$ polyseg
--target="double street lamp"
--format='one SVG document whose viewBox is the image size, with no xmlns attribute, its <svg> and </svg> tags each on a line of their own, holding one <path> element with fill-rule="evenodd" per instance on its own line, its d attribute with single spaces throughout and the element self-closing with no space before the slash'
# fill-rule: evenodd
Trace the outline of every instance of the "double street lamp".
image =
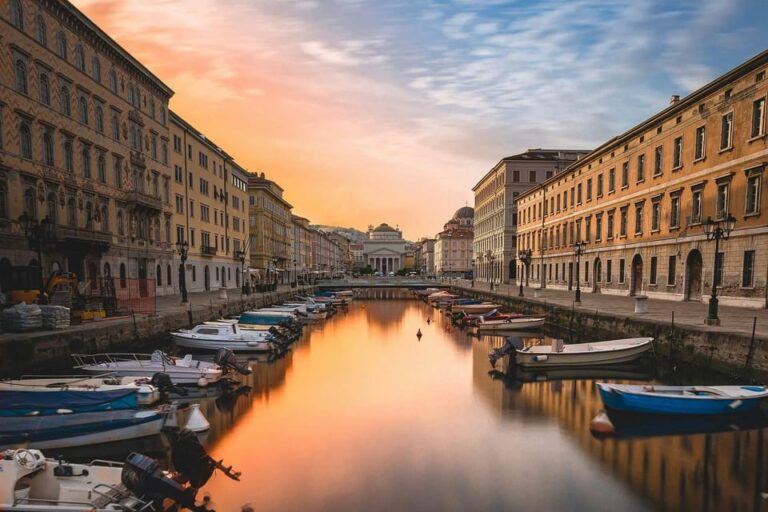
<svg viewBox="0 0 768 512">
<path fill-rule="evenodd" d="M 524 296 L 524 290 L 523 288 L 524 284 L 524 280 L 527 280 L 528 271 L 528 267 L 532 259 L 532 253 L 531 249 L 527 249 L 520 251 L 518 256 L 519 260 L 523 263 L 523 275 L 520 276 L 520 281 L 519 296 L 522 297 Z"/>
<path fill-rule="evenodd" d="M 44 277 L 43 273 L 44 269 L 42 258 L 42 252 L 43 246 L 52 243 L 55 239 L 55 226 L 53 221 L 47 215 L 43 220 L 39 222 L 25 212 L 19 218 L 19 222 L 27 239 L 30 249 L 36 250 L 38 257 L 37 261 L 40 267 L 39 302 L 44 304 L 45 298 L 45 292 Z"/>
<path fill-rule="evenodd" d="M 186 284 L 186 262 L 188 255 L 189 243 L 185 240 L 183 241 L 178 241 L 176 244 L 177 250 L 180 256 L 181 260 L 180 285 L 181 292 L 182 296 L 182 303 L 188 303 L 188 296 Z"/>
<path fill-rule="evenodd" d="M 246 280 L 245 257 L 245 251 L 237 250 L 233 252 L 235 258 L 239 259 L 241 266 L 241 273 L 242 277 L 241 288 L 241 297 L 245 293 L 246 285 Z"/>
<path fill-rule="evenodd" d="M 706 325 L 719 325 L 720 321 L 718 317 L 717 278 L 718 270 L 722 276 L 722 261 L 720 261 L 720 269 L 718 266 L 719 244 L 721 239 L 727 240 L 735 225 L 736 219 L 729 212 L 724 219 L 715 221 L 709 216 L 703 226 L 706 237 L 708 241 L 715 240 L 715 251 L 712 281 L 712 289 L 711 296 L 709 301 L 708 316 L 706 320 Z"/>
<path fill-rule="evenodd" d="M 576 266 L 575 271 L 576 283 L 575 302 L 579 303 L 581 302 L 580 279 L 580 256 L 584 254 L 586 246 L 586 242 L 579 240 L 574 245 L 574 252 L 576 259 Z"/>
</svg>

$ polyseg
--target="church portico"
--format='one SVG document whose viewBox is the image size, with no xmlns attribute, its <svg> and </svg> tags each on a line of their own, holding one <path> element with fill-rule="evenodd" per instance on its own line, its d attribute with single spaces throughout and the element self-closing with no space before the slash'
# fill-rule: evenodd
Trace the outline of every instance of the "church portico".
<svg viewBox="0 0 768 512">
<path fill-rule="evenodd" d="M 406 242 L 402 237 L 402 233 L 398 230 L 386 224 L 382 224 L 375 228 L 370 227 L 368 233 L 368 239 L 363 243 L 364 247 L 364 261 L 366 261 L 372 270 L 386 274 L 393 272 L 397 272 L 403 268 L 403 260 L 406 246 Z"/>
</svg>

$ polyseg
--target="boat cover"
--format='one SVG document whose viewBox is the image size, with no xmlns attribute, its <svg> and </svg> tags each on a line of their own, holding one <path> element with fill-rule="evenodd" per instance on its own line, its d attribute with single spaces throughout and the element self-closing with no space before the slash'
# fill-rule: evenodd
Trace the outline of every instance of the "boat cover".
<svg viewBox="0 0 768 512">
<path fill-rule="evenodd" d="M 53 391 L 0 391 L 0 416 L 14 416 L 34 411 L 38 411 L 43 414 L 50 409 L 54 412 L 58 409 L 70 409 L 80 411 L 88 411 L 110 409 L 128 409 L 137 407 L 137 389 L 122 389 L 118 390 L 98 391 L 57 390 Z"/>
</svg>

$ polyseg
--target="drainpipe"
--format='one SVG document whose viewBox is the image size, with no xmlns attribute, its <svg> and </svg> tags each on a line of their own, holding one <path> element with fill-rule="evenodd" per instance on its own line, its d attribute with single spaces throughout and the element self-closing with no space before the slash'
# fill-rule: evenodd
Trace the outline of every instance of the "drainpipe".
<svg viewBox="0 0 768 512">
<path fill-rule="evenodd" d="M 546 272 L 544 266 L 544 252 L 546 244 L 545 226 L 546 199 L 546 187 L 542 185 L 542 192 L 543 196 L 541 214 L 541 234 L 539 247 L 540 251 L 539 288 L 546 288 Z"/>
</svg>

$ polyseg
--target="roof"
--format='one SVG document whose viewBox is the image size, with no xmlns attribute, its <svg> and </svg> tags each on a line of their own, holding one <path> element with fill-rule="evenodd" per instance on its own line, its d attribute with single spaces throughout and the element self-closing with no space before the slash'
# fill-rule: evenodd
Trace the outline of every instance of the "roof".
<svg viewBox="0 0 768 512">
<path fill-rule="evenodd" d="M 398 232 L 398 230 L 394 228 L 393 228 L 386 223 L 382 223 L 377 227 L 372 230 L 374 232 Z"/>
<path fill-rule="evenodd" d="M 577 161 L 583 156 L 589 154 L 591 150 L 586 150 L 576 149 L 572 150 L 558 149 L 546 149 L 536 148 L 534 149 L 528 149 L 526 152 L 502 158 L 499 162 L 490 169 L 476 184 L 472 189 L 474 191 L 496 170 L 505 162 L 573 162 Z"/>
<path fill-rule="evenodd" d="M 458 209 L 453 215 L 452 219 L 469 218 L 474 218 L 474 208 L 466 206 Z"/>
</svg>

